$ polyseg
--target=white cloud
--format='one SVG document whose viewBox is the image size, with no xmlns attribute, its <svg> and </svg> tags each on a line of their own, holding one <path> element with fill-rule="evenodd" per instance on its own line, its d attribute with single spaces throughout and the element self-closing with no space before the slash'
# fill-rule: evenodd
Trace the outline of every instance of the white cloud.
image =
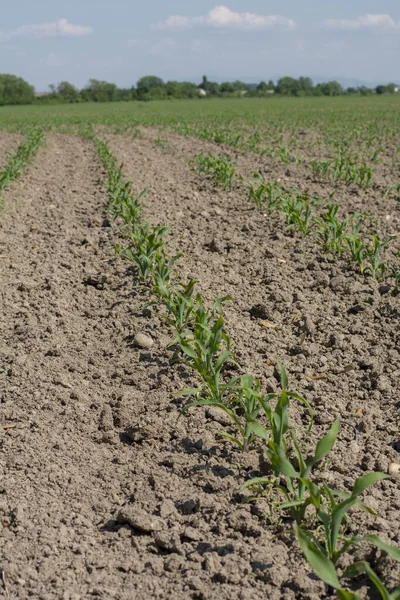
<svg viewBox="0 0 400 600">
<path fill-rule="evenodd" d="M 235 12 L 224 6 L 217 6 L 203 16 L 189 17 L 182 15 L 173 15 L 168 17 L 166 21 L 153 25 L 153 29 L 164 30 L 174 30 L 191 29 L 197 27 L 212 27 L 222 29 L 233 29 L 246 31 L 278 28 L 282 30 L 292 30 L 296 28 L 296 24 L 293 20 L 280 15 L 272 15 L 268 16 L 245 12 Z"/>
<path fill-rule="evenodd" d="M 14 30 L 0 31 L 0 42 L 7 42 L 16 38 L 35 38 L 58 37 L 77 37 L 92 34 L 94 30 L 89 26 L 77 25 L 70 23 L 64 18 L 62 18 L 57 21 L 48 23 L 24 25 Z"/>
<path fill-rule="evenodd" d="M 337 29 L 351 31 L 363 30 L 382 31 L 400 31 L 400 21 L 395 21 L 389 14 L 366 14 L 368 15 L 360 16 L 354 19 L 332 19 L 325 21 L 325 27 L 332 29 Z"/>
</svg>

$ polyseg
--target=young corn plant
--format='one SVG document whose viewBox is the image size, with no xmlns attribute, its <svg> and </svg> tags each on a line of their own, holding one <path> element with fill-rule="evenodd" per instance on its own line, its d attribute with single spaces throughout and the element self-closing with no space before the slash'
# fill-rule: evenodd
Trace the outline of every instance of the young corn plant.
<svg viewBox="0 0 400 600">
<path fill-rule="evenodd" d="M 177 343 L 179 337 L 191 324 L 195 307 L 193 297 L 196 280 L 192 279 L 185 285 L 179 282 L 177 287 L 172 286 L 161 277 L 154 273 L 155 283 L 153 288 L 153 292 L 162 302 L 168 314 L 163 318 L 172 328 L 176 332 L 174 340 L 171 344 Z"/>
<path fill-rule="evenodd" d="M 400 585 L 398 585 L 391 593 L 386 587 L 384 583 L 373 569 L 367 561 L 359 561 L 349 566 L 345 571 L 343 575 L 344 579 L 358 577 L 365 574 L 378 592 L 382 600 L 400 600 Z M 355 594 L 355 600 L 362 600 L 359 596 Z M 338 598 L 347 598 L 342 595 Z"/>
<path fill-rule="evenodd" d="M 313 207 L 310 203 L 308 197 L 296 196 L 287 198 L 281 203 L 280 210 L 285 217 L 287 227 L 294 229 L 300 232 L 303 237 L 306 237 L 312 233 L 314 220 L 313 217 Z"/>
<path fill-rule="evenodd" d="M 318 160 L 313 160 L 310 164 L 314 177 L 320 177 L 324 179 L 329 179 L 331 175 L 332 171 L 332 166 L 331 162 Z"/>
<path fill-rule="evenodd" d="M 325 252 L 329 252 L 341 256 L 346 247 L 346 240 L 350 229 L 351 235 L 355 235 L 358 231 L 363 223 L 364 214 L 356 213 L 342 220 L 338 219 L 338 214 L 340 206 L 330 201 L 328 204 L 326 213 L 322 215 L 322 218 L 315 221 L 317 226 L 316 235 L 320 242 Z"/>
<path fill-rule="evenodd" d="M 119 246 L 115 248 L 117 254 L 137 265 L 140 278 L 144 281 L 148 280 L 149 276 L 153 273 L 155 264 L 159 258 L 159 253 L 163 250 L 165 243 L 164 238 L 169 232 L 169 228 L 160 226 L 152 227 L 147 221 L 131 231 L 129 236 L 130 242 L 129 247 Z"/>
<path fill-rule="evenodd" d="M 249 200 L 255 204 L 259 208 L 267 208 L 268 212 L 272 212 L 280 208 L 281 202 L 282 191 L 276 181 L 269 184 L 265 184 L 260 174 L 253 172 L 253 182 L 246 182 L 245 186 L 247 189 Z"/>
<path fill-rule="evenodd" d="M 355 235 L 348 235 L 345 239 L 350 255 L 351 260 L 357 264 L 359 268 L 361 273 L 364 273 L 365 269 L 366 250 L 365 245 L 362 239 Z"/>
<path fill-rule="evenodd" d="M 35 129 L 28 133 L 25 141 L 21 142 L 14 153 L 8 156 L 7 164 L 2 172 L 0 172 L 0 191 L 7 189 L 12 182 L 20 177 L 24 169 L 34 156 L 42 143 L 44 139 L 43 131 Z"/>
<path fill-rule="evenodd" d="M 390 243 L 394 239 L 391 237 L 381 242 L 378 237 L 374 233 L 372 236 L 372 242 L 368 245 L 365 246 L 365 255 L 366 265 L 364 269 L 364 273 L 372 275 L 376 280 L 382 280 L 385 276 L 386 270 L 386 266 L 381 260 L 381 254 L 384 247 Z"/>
<path fill-rule="evenodd" d="M 221 155 L 214 157 L 211 155 L 203 155 L 201 154 L 194 157 L 192 163 L 198 174 L 205 174 L 211 177 L 212 182 L 217 186 L 222 186 L 224 190 L 229 190 L 232 186 L 235 170 L 228 157 Z"/>
<path fill-rule="evenodd" d="M 400 184 L 396 184 L 398 185 L 390 185 L 387 189 L 385 194 L 385 198 L 386 197 L 390 195 L 394 196 L 397 201 L 400 202 Z M 394 194 L 391 193 L 394 192 Z"/>
<path fill-rule="evenodd" d="M 193 320 L 191 324 L 191 329 L 186 330 L 176 336 L 176 342 L 184 357 L 184 362 L 194 370 L 200 379 L 200 385 L 196 388 L 185 389 L 178 393 L 179 396 L 194 396 L 195 400 L 182 407 L 182 413 L 186 412 L 191 408 L 205 405 L 218 407 L 231 416 L 226 398 L 234 386 L 237 378 L 231 379 L 227 384 L 222 377 L 222 369 L 227 362 L 234 362 L 230 349 L 230 341 L 224 330 L 224 320 L 222 314 L 222 303 L 227 297 L 216 302 L 212 310 L 206 308 L 199 293 L 196 297 L 196 307 L 193 313 Z M 223 342 L 225 349 L 220 348 Z"/>
<path fill-rule="evenodd" d="M 339 578 L 334 562 L 320 549 L 319 545 L 312 541 L 308 533 L 297 524 L 295 524 L 294 531 L 298 542 L 306 559 L 316 574 L 326 585 L 335 590 L 338 600 L 362 600 L 360 596 L 356 593 L 345 590 Z M 351 564 L 345 571 L 342 576 L 343 579 L 347 579 L 357 577 L 362 574 L 366 574 L 375 587 L 382 600 L 400 600 L 400 585 L 392 593 L 386 588 L 384 584 L 366 561 L 361 561 Z M 399 553 L 398 549 L 383 543 L 383 546 L 378 546 L 393 558 L 399 560 Z M 376 544 L 376 539 L 370 541 Z M 377 536 L 368 536 L 379 539 Z"/>
<path fill-rule="evenodd" d="M 330 452 L 336 440 L 339 429 L 339 420 L 336 420 L 329 431 L 318 443 L 314 455 L 307 459 L 301 451 L 294 429 L 291 428 L 289 437 L 293 445 L 293 451 L 289 453 L 285 448 L 269 441 L 266 455 L 272 464 L 275 480 L 267 477 L 255 478 L 246 482 L 241 489 L 250 489 L 258 493 L 263 493 L 267 490 L 274 490 L 284 500 L 273 503 L 274 509 L 287 512 L 296 523 L 300 524 L 304 522 L 307 506 L 314 505 L 317 494 L 317 488 L 311 481 L 311 473 L 315 466 L 323 460 Z"/>
</svg>

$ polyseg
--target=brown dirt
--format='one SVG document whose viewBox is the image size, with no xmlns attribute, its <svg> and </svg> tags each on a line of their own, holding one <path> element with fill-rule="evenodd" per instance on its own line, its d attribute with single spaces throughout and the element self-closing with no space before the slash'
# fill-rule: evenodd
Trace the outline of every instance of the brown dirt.
<svg viewBox="0 0 400 600">
<path fill-rule="evenodd" d="M 23 136 L 16 134 L 11 134 L 7 132 L 1 131 L 0 134 L 0 171 L 4 167 L 7 161 L 7 155 L 13 152 L 18 144 L 23 140 Z"/>
<path fill-rule="evenodd" d="M 0 591 L 0 598 L 82 599 L 93 597 L 125 599 L 317 599 L 326 597 L 324 586 L 311 576 L 290 534 L 263 517 L 268 504 L 242 505 L 237 492 L 242 482 L 259 469 L 257 454 L 243 455 L 216 440 L 224 419 L 210 411 L 196 410 L 178 421 L 179 405 L 171 393 L 194 383 L 183 367 L 169 364 L 170 333 L 156 309 L 142 311 L 146 298 L 124 263 L 113 258 L 114 233 L 103 218 L 107 199 L 101 181 L 103 175 L 91 145 L 75 137 L 50 135 L 24 177 L 22 189 L 8 191 L 5 200 L 12 209 L 0 219 L 0 269 L 2 310 L 0 316 L 0 427 L 0 447 L 0 564 L 8 590 Z M 235 302 L 226 306 L 226 322 L 241 367 L 260 378 L 265 389 L 277 389 L 274 371 L 266 362 L 282 361 L 290 372 L 291 388 L 305 395 L 317 412 L 314 442 L 338 415 L 343 423 L 331 462 L 322 476 L 333 486 L 348 486 L 358 476 L 374 469 L 384 470 L 399 457 L 399 357 L 400 309 L 398 297 L 353 273 L 345 264 L 321 255 L 317 249 L 285 234 L 281 221 L 250 209 L 241 191 L 219 192 L 197 177 L 188 167 L 188 156 L 211 146 L 170 135 L 167 148 L 158 148 L 150 136 L 139 140 L 110 136 L 110 145 L 138 192 L 147 185 L 151 190 L 143 201 L 150 220 L 171 226 L 170 252 L 186 252 L 178 267 L 183 277 L 194 275 L 207 299 L 231 293 Z M 389 479 L 371 489 L 367 502 L 380 513 L 378 519 L 358 514 L 351 528 L 360 533 L 375 531 L 394 544 L 400 543 L 398 483 Z M 150 351 L 132 347 L 133 335 L 141 330 L 155 340 Z M 390 586 L 399 578 L 399 569 L 389 562 L 381 567 Z M 250 158 L 237 156 L 241 169 L 248 169 Z M 303 416 L 293 414 L 301 429 Z M 265 329 L 264 319 L 277 327 Z"/>
</svg>

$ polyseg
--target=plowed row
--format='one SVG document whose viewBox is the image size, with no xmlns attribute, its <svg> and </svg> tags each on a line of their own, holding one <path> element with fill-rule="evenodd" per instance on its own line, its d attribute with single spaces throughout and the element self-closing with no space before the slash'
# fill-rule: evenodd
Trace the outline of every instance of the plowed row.
<svg viewBox="0 0 400 600">
<path fill-rule="evenodd" d="M 270 511 L 267 501 L 254 505 L 240 504 L 239 486 L 260 468 L 258 454 L 243 455 L 218 440 L 217 432 L 226 425 L 220 414 L 201 408 L 178 421 L 180 403 L 172 393 L 192 384 L 183 366 L 170 364 L 170 332 L 156 308 L 142 310 L 148 298 L 124 262 L 114 257 L 113 246 L 119 241 L 106 216 L 107 195 L 102 184 L 104 175 L 92 145 L 76 137 L 50 134 L 22 179 L 3 196 L 8 211 L 0 215 L 0 566 L 4 573 L 0 598 L 82 599 L 93 597 L 127 599 L 287 599 L 327 597 L 324 585 L 312 577 L 290 533 L 262 517 Z M 331 487 L 347 487 L 364 472 L 386 469 L 399 458 L 399 366 L 400 302 L 387 287 L 351 272 L 346 264 L 322 254 L 314 245 L 289 236 L 280 220 L 251 208 L 240 187 L 222 193 L 194 174 L 187 161 L 195 153 L 220 150 L 207 143 L 169 135 L 166 148 L 155 144 L 152 131 L 139 139 L 105 136 L 137 192 L 150 188 L 143 200 L 146 216 L 154 223 L 171 226 L 170 252 L 185 252 L 178 265 L 182 276 L 195 277 L 206 299 L 231 295 L 235 302 L 226 305 L 226 320 L 238 361 L 246 371 L 258 376 L 267 391 L 278 389 L 273 364 L 282 361 L 290 374 L 291 388 L 304 395 L 316 410 L 316 424 L 311 441 L 320 438 L 337 416 L 341 418 L 341 432 L 324 476 Z M 398 482 L 389 479 L 370 489 L 368 503 L 380 516 L 357 515 L 352 526 L 356 533 L 376 532 L 396 545 L 400 540 Z M 246 156 L 234 156 L 240 175 L 261 168 L 266 176 L 287 180 L 288 186 L 323 194 L 299 167 L 287 168 Z M 380 231 L 391 232 L 399 226 L 394 199 L 382 204 L 367 192 L 357 197 L 343 188 L 341 198 L 350 211 L 362 204 L 377 217 Z M 155 343 L 148 351 L 135 348 L 131 341 L 137 332 L 148 333 Z M 389 562 L 384 577 L 389 587 L 400 579 L 398 567 Z"/>
</svg>

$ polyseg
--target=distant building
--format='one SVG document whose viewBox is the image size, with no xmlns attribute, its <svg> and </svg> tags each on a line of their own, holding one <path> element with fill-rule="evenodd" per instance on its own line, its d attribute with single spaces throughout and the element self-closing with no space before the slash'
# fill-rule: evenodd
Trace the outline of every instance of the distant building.
<svg viewBox="0 0 400 600">
<path fill-rule="evenodd" d="M 47 92 L 35 92 L 35 97 L 44 97 L 49 95 L 49 93 Z"/>
</svg>

